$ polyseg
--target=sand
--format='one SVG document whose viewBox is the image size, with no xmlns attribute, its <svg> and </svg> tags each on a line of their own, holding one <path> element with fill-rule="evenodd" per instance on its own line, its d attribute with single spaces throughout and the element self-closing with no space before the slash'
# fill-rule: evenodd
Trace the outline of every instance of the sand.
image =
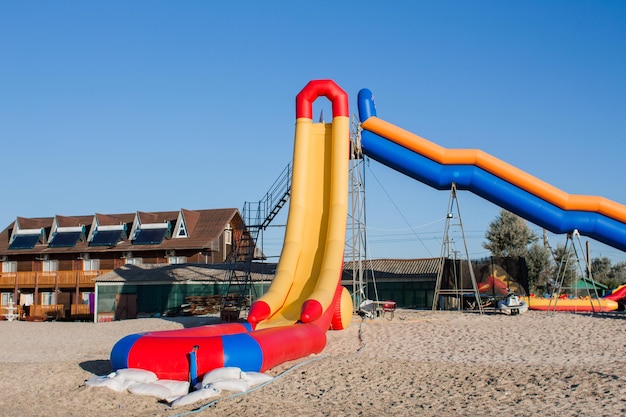
<svg viewBox="0 0 626 417">
<path fill-rule="evenodd" d="M 188 415 L 211 416 L 474 416 L 496 415 L 517 416 L 543 415 L 552 416 L 626 416 L 626 316 L 618 314 L 590 315 L 530 311 L 519 316 L 484 314 L 398 310 L 393 318 L 362 319 L 356 315 L 349 329 L 328 333 L 327 347 L 322 353 L 278 366 L 268 372 L 278 378 L 258 389 L 244 394 L 223 393 L 215 404 L 190 413 L 209 401 L 175 409 L 153 398 L 117 392 L 104 388 L 82 386 L 85 380 L 95 375 L 105 375 L 111 371 L 108 357 L 114 343 L 127 334 L 164 329 L 173 329 L 215 322 L 216 318 L 142 319 L 106 323 L 54 322 L 0 322 L 0 416 L 167 416 Z"/>
</svg>

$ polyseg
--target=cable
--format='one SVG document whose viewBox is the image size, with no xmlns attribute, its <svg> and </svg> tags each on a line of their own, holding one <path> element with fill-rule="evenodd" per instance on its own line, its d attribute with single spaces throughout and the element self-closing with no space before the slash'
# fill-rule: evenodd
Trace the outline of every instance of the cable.
<svg viewBox="0 0 626 417">
<path fill-rule="evenodd" d="M 359 354 L 361 353 L 364 348 L 365 348 L 366 344 L 363 340 L 362 333 L 362 329 L 363 325 L 365 322 L 365 317 L 362 317 L 361 322 L 359 326 L 358 337 L 359 343 L 360 341 L 361 345 L 357 350 L 356 353 Z"/>
<path fill-rule="evenodd" d="M 429 255 L 432 256 L 429 249 L 420 237 L 411 226 L 407 219 L 391 197 L 380 181 L 368 165 L 370 172 L 385 194 L 388 198 L 391 203 L 405 222 L 413 232 L 415 236 L 422 245 Z"/>
</svg>

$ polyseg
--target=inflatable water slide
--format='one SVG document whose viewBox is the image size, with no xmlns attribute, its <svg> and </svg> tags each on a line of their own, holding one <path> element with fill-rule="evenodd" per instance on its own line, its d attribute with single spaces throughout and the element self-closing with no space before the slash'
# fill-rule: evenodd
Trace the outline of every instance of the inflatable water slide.
<svg viewBox="0 0 626 417">
<path fill-rule="evenodd" d="M 291 197 L 284 242 L 275 277 L 267 293 L 253 303 L 246 323 L 228 323 L 184 329 L 128 335 L 116 343 L 111 352 L 110 358 L 113 369 L 136 368 L 153 371 L 159 379 L 196 380 L 215 368 L 236 367 L 244 371 L 265 371 L 279 364 L 322 351 L 326 347 L 326 330 L 347 328 L 352 316 L 352 302 L 349 292 L 340 285 L 343 262 L 348 202 L 349 146 L 349 115 L 347 94 L 331 80 L 311 81 L 296 97 L 296 120 Z M 358 93 L 358 106 L 362 131 L 361 146 L 364 154 L 394 169 L 439 190 L 450 189 L 453 183 L 459 189 L 468 190 L 554 233 L 569 233 L 575 230 L 621 250 L 626 250 L 626 207 L 599 197 L 569 195 L 481 151 L 446 149 L 378 118 L 371 91 L 364 89 Z M 312 103 L 322 95 L 332 101 L 332 123 L 313 123 Z"/>
<path fill-rule="evenodd" d="M 264 371 L 284 362 L 321 352 L 326 344 L 326 331 L 330 329 L 342 329 L 348 326 L 352 317 L 352 303 L 350 294 L 340 283 L 342 273 L 348 205 L 349 145 L 349 111 L 347 94 L 331 80 L 311 81 L 296 97 L 296 121 L 291 196 L 284 242 L 275 277 L 268 291 L 251 305 L 246 323 L 226 323 L 177 330 L 128 335 L 116 343 L 111 352 L 110 358 L 113 369 L 135 368 L 153 371 L 159 379 L 196 380 L 215 368 L 236 367 L 244 371 Z M 312 103 L 321 96 L 328 98 L 332 104 L 332 123 L 314 123 L 312 119 Z"/>
<path fill-rule="evenodd" d="M 372 92 L 364 88 L 358 94 L 358 108 L 361 125 L 361 143 L 364 154 L 389 167 L 436 189 L 449 190 L 455 184 L 457 189 L 467 190 L 537 225 L 557 234 L 571 233 L 575 231 L 623 251 L 626 247 L 626 207 L 601 197 L 568 194 L 543 181 L 484 152 L 473 149 L 447 149 L 378 118 Z M 556 309 L 567 309 L 579 311 L 606 311 L 618 309 L 617 301 L 609 299 L 591 301 L 585 300 L 558 301 Z M 549 299 L 534 299 L 529 300 L 530 308 L 542 309 L 551 303 Z"/>
</svg>

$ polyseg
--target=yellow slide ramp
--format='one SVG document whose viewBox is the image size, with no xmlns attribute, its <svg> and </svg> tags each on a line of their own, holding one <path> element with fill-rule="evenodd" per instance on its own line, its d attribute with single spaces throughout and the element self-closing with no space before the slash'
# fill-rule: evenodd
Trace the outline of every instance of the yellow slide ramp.
<svg viewBox="0 0 626 417">
<path fill-rule="evenodd" d="M 316 80 L 310 82 L 296 97 L 296 122 L 291 196 L 284 243 L 274 279 L 268 291 L 252 304 L 247 320 L 258 329 L 270 328 L 294 324 L 298 322 L 307 323 L 322 320 L 321 326 L 328 328 L 330 317 L 328 310 L 336 308 L 333 303 L 342 274 L 348 204 L 349 140 L 349 126 L 348 95 L 331 80 Z M 331 123 L 314 123 L 312 119 L 312 105 L 315 99 L 325 95 L 333 104 L 333 118 Z"/>
</svg>

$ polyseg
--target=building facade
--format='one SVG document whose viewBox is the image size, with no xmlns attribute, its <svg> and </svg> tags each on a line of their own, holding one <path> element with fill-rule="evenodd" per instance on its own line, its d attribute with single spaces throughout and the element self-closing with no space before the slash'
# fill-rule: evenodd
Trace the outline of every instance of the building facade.
<svg viewBox="0 0 626 417">
<path fill-rule="evenodd" d="M 118 214 L 98 214 L 87 216 L 59 216 L 40 218 L 18 218 L 0 233 L 0 261 L 2 268 L 0 275 L 0 315 L 8 318 L 25 317 L 83 318 L 94 313 L 95 281 L 97 277 L 126 265 L 151 264 L 162 265 L 186 263 L 207 264 L 223 263 L 227 259 L 235 244 L 245 234 L 245 224 L 237 208 L 194 210 L 183 209 L 166 212 L 141 212 Z"/>
</svg>

